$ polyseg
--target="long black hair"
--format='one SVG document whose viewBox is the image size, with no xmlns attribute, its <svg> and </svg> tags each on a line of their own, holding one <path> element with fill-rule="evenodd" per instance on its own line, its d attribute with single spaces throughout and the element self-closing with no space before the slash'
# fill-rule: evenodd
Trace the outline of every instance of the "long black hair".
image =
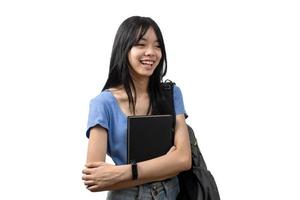
<svg viewBox="0 0 300 200">
<path fill-rule="evenodd" d="M 151 26 L 154 30 L 161 50 L 162 56 L 160 61 L 158 65 L 149 79 L 148 92 L 150 100 L 147 115 L 152 110 L 152 114 L 165 114 L 170 111 L 166 107 L 165 99 L 162 91 L 161 84 L 162 80 L 165 75 L 167 71 L 167 63 L 166 52 L 163 37 L 161 31 L 159 27 L 155 21 L 148 17 L 132 16 L 125 20 L 119 27 L 116 34 L 113 45 L 110 62 L 110 66 L 108 78 L 102 91 L 109 88 L 118 86 L 123 85 L 128 97 L 129 101 L 129 106 L 134 115 L 135 114 L 136 90 L 129 70 L 130 64 L 128 58 L 128 53 L 135 44 L 146 34 L 147 31 Z"/>
</svg>

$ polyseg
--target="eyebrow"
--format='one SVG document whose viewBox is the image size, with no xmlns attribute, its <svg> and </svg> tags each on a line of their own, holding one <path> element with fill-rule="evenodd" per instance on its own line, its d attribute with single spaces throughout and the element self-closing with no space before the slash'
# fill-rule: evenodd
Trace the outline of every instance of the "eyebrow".
<svg viewBox="0 0 300 200">
<path fill-rule="evenodd" d="M 138 41 L 147 41 L 147 39 L 146 38 L 142 38 Z M 153 41 L 159 43 L 159 41 L 157 40 Z"/>
</svg>

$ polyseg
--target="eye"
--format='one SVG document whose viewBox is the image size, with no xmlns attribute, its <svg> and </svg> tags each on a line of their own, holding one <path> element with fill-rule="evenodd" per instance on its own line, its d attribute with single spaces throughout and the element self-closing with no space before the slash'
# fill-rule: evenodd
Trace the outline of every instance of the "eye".
<svg viewBox="0 0 300 200">
<path fill-rule="evenodd" d="M 157 48 L 161 48 L 160 44 L 158 43 L 156 43 L 155 46 Z"/>
<path fill-rule="evenodd" d="M 146 46 L 145 45 L 144 43 L 138 43 L 136 44 L 135 45 L 135 46 L 142 47 Z"/>
</svg>

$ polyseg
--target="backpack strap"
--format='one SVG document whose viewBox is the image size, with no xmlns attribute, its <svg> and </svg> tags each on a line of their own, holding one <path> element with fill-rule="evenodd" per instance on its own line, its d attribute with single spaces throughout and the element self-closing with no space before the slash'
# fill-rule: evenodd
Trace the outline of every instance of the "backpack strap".
<svg viewBox="0 0 300 200">
<path fill-rule="evenodd" d="M 162 85 L 163 89 L 165 97 L 166 97 L 166 101 L 170 104 L 171 108 L 171 110 L 172 110 L 170 114 L 173 116 L 173 133 L 175 133 L 176 120 L 176 116 L 174 103 L 173 98 L 173 91 L 175 90 L 173 90 L 175 83 L 176 82 L 172 82 L 172 81 L 168 79 L 166 80 L 162 83 Z"/>
<path fill-rule="evenodd" d="M 180 192 L 177 197 L 177 200 L 197 199 L 201 199 L 220 200 L 220 198 L 217 186 L 213 176 L 212 176 L 211 172 L 207 170 L 207 167 L 202 155 L 198 146 L 197 140 L 193 130 L 188 124 L 187 126 L 190 140 L 192 161 L 192 168 L 189 170 L 181 172 L 178 175 L 180 190 Z M 173 90 L 175 83 L 169 80 L 162 83 L 163 89 L 167 102 L 172 106 L 173 126 L 173 133 L 175 133 L 176 117 L 175 109 L 173 99 Z"/>
</svg>

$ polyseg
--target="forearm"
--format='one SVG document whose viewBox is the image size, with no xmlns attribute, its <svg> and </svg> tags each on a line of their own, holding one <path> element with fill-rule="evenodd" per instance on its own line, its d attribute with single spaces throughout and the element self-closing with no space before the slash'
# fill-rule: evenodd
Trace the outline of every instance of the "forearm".
<svg viewBox="0 0 300 200">
<path fill-rule="evenodd" d="M 176 158 L 178 156 L 178 152 L 173 152 L 163 156 L 153 159 L 147 161 L 141 162 L 137 164 L 138 170 L 138 180 L 132 180 L 131 165 L 122 165 L 123 171 L 122 181 L 103 189 L 104 190 L 114 190 L 132 187 L 150 182 L 156 181 L 160 181 L 176 176 L 180 172 L 186 170 L 185 167 L 186 165 L 183 160 Z"/>
<path fill-rule="evenodd" d="M 189 156 L 184 154 L 184 153 L 179 150 L 175 150 L 175 151 L 160 157 L 142 162 L 138 163 L 138 168 L 139 178 L 142 179 L 151 179 L 158 180 L 167 176 L 177 174 L 182 171 L 188 170 L 190 167 L 190 160 Z"/>
<path fill-rule="evenodd" d="M 145 179 L 129 180 L 117 183 L 108 187 L 104 188 L 103 187 L 100 191 L 117 190 L 129 188 L 145 184 L 146 183 L 152 182 L 155 181 L 161 181 L 165 180 L 169 178 L 171 178 L 178 175 L 179 174 L 171 174 L 164 177 L 159 178 L 161 179 Z"/>
<path fill-rule="evenodd" d="M 121 165 L 113 167 L 117 171 L 114 173 L 119 180 L 112 184 L 105 185 L 104 184 L 102 188 L 99 184 L 98 187 L 92 189 L 91 191 L 98 191 L 115 190 L 133 187 L 135 186 L 144 184 L 149 182 L 158 181 L 164 180 L 176 176 L 180 172 L 186 170 L 187 164 L 184 163 L 185 159 L 177 159 L 181 157 L 177 154 L 180 153 L 175 151 L 172 152 L 160 157 L 142 162 L 137 164 L 138 170 L 138 180 L 132 180 L 132 172 L 131 165 L 127 164 L 128 165 Z"/>
</svg>

